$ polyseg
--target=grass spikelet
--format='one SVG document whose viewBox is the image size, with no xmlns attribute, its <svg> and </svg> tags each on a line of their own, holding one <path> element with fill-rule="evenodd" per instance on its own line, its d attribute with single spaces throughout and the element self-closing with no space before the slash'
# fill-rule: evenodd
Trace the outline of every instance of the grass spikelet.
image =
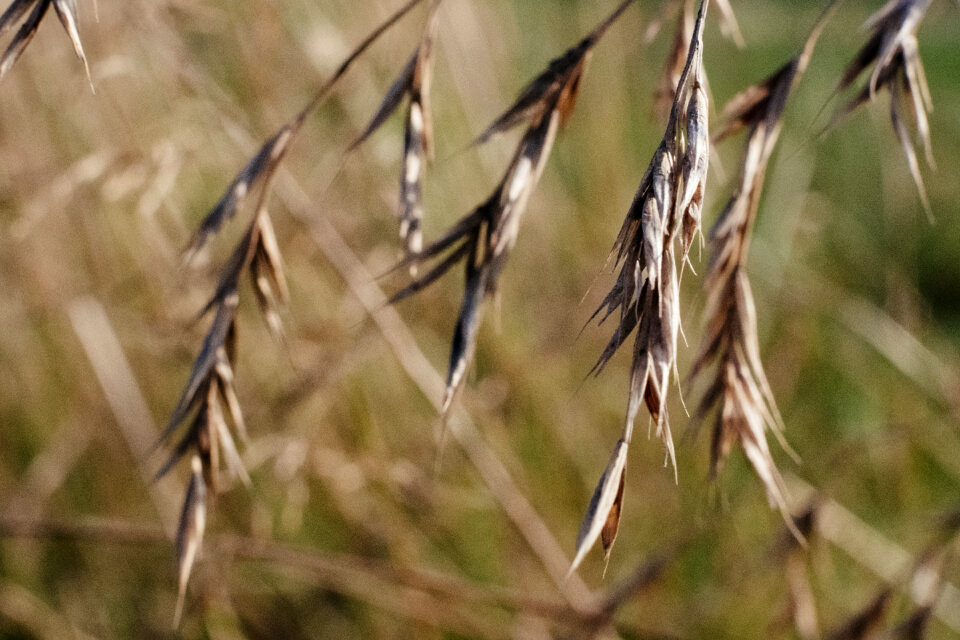
<svg viewBox="0 0 960 640">
<path fill-rule="evenodd" d="M 374 133 L 400 106 L 405 97 L 409 98 L 405 127 L 403 157 L 400 184 L 400 238 L 404 241 L 406 256 L 416 256 L 422 249 L 422 234 L 421 223 L 423 215 L 422 186 L 427 159 L 433 156 L 433 131 L 430 92 L 433 70 L 433 51 L 438 21 L 438 11 L 441 0 L 437 0 L 433 5 L 419 44 L 398 78 L 393 83 L 376 113 L 361 136 L 351 144 L 348 151 L 355 149 Z M 411 269 L 415 271 L 415 264 L 411 264 Z"/>
<path fill-rule="evenodd" d="M 624 490 L 628 443 L 623 440 L 618 440 L 608 465 L 600 479 L 589 504 L 587 512 L 578 534 L 576 554 L 570 568 L 569 573 L 575 571 L 599 537 L 601 541 L 605 556 L 605 563 L 609 562 L 610 551 L 615 540 L 620 521 Z"/>
<path fill-rule="evenodd" d="M 873 68 L 868 80 L 855 96 L 835 113 L 827 129 L 835 127 L 837 123 L 866 103 L 872 101 L 879 90 L 886 89 L 890 95 L 890 111 L 892 126 L 904 153 L 921 202 L 928 216 L 932 218 L 932 211 L 923 181 L 912 138 L 904 123 L 908 114 L 912 114 L 913 125 L 929 167 L 936 168 L 932 152 L 927 114 L 933 107 L 919 50 L 916 34 L 930 4 L 930 0 L 891 0 L 865 22 L 864 28 L 872 31 L 871 37 L 847 66 L 838 84 L 837 93 L 851 86 L 872 64 Z"/>
<path fill-rule="evenodd" d="M 10 30 L 29 10 L 29 14 L 23 22 L 0 59 L 0 81 L 7 74 L 31 42 L 48 10 L 52 5 L 57 16 L 69 38 L 78 59 L 83 63 L 87 78 L 92 88 L 89 67 L 83 48 L 77 25 L 77 9 L 76 0 L 14 0 L 0 17 L 0 35 Z"/>
<path fill-rule="evenodd" d="M 561 117 L 561 124 L 565 123 L 572 113 L 581 79 L 594 49 L 601 38 L 634 0 L 624 0 L 614 12 L 576 45 L 549 63 L 547 68 L 523 88 L 515 102 L 492 123 L 472 144 L 477 145 L 483 144 L 496 135 L 507 131 L 523 123 L 536 123 L 551 111 L 557 111 Z"/>
<path fill-rule="evenodd" d="M 248 196 L 257 188 L 261 188 L 261 201 L 265 201 L 271 178 L 281 163 L 297 130 L 294 122 L 283 126 L 265 143 L 234 179 L 221 198 L 200 224 L 184 253 L 184 263 L 189 262 L 223 226 L 228 221 L 234 217 Z"/>
<path fill-rule="evenodd" d="M 721 140 L 744 128 L 748 129 L 738 186 L 710 232 L 710 262 L 704 285 L 707 292 L 706 327 L 699 352 L 692 366 L 690 376 L 694 378 L 710 365 L 716 363 L 715 377 L 696 412 L 701 418 L 714 407 L 718 407 L 711 440 L 711 474 L 716 476 L 734 445 L 739 443 L 765 488 L 771 503 L 779 509 L 787 525 L 800 541 L 804 538 L 789 515 L 783 482 L 774 462 L 766 438 L 766 431 L 772 431 L 786 447 L 782 437 L 783 425 L 760 359 L 755 304 L 746 270 L 751 232 L 757 215 L 767 164 L 779 137 L 782 116 L 792 87 L 805 70 L 827 17 L 834 7 L 832 3 L 813 29 L 800 53 L 762 82 L 745 90 L 733 98 L 724 110 L 724 122 L 715 138 Z"/>
<path fill-rule="evenodd" d="M 460 262 L 464 262 L 465 274 L 464 294 L 453 337 L 441 411 L 445 416 L 462 385 L 472 359 L 485 300 L 496 293 L 500 275 L 517 240 L 520 222 L 530 195 L 538 182 L 559 128 L 570 116 L 574 107 L 581 78 L 590 55 L 600 38 L 634 0 L 626 0 L 577 45 L 549 63 L 548 68 L 522 90 L 519 98 L 478 137 L 474 144 L 480 144 L 496 134 L 525 122 L 529 124 L 501 181 L 490 197 L 457 223 L 440 238 L 426 247 L 418 254 L 409 256 L 400 264 L 409 265 L 440 259 L 435 266 L 392 296 L 390 302 L 395 303 L 425 288 Z"/>
<path fill-rule="evenodd" d="M 206 524 L 206 512 L 207 492 L 200 457 L 195 455 L 191 460 L 191 476 L 179 522 L 176 539 L 178 566 L 178 595 L 173 624 L 174 628 L 178 627 L 182 615 L 187 585 L 194 564 L 201 550 Z"/>
<path fill-rule="evenodd" d="M 241 461 L 228 421 L 241 441 L 247 440 L 247 430 L 234 382 L 236 329 L 240 282 L 245 274 L 249 275 L 256 301 L 271 333 L 278 342 L 284 340 L 279 308 L 290 298 L 282 258 L 268 209 L 269 198 L 276 175 L 308 115 L 322 102 L 355 60 L 383 33 L 421 1 L 410 0 L 369 35 L 346 59 L 306 106 L 266 141 L 235 177 L 217 203 L 203 219 L 184 252 L 183 264 L 188 264 L 226 223 L 235 217 L 250 196 L 256 197 L 252 220 L 221 270 L 216 290 L 199 315 L 214 311 L 214 318 L 180 398 L 160 439 L 161 443 L 168 441 L 179 426 L 194 416 L 156 477 L 164 475 L 192 450 L 193 475 L 183 508 L 178 544 L 180 567 L 180 594 L 175 618 L 179 621 L 191 566 L 202 539 L 207 488 L 215 494 L 219 487 L 217 478 L 221 456 L 229 473 L 249 485 L 250 479 Z"/>
</svg>

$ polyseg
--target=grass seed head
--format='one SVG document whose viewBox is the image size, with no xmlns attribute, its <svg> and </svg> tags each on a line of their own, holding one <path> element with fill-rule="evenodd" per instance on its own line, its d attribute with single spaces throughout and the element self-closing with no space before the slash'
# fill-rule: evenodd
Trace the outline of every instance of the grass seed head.
<svg viewBox="0 0 960 640">
<path fill-rule="evenodd" d="M 677 340 L 681 326 L 675 245 L 679 237 L 685 256 L 688 245 L 681 238 L 687 236 L 692 240 L 698 225 L 707 170 L 706 156 L 709 148 L 706 119 L 708 110 L 702 67 L 703 28 L 708 2 L 701 3 L 685 57 L 686 61 L 677 85 L 665 133 L 644 174 L 612 250 L 620 270 L 615 284 L 593 316 L 605 309 L 602 320 L 619 310 L 620 322 L 593 370 L 598 374 L 634 329 L 635 335 L 624 440 L 629 443 L 641 403 L 645 403 L 654 421 L 676 475 L 676 458 L 666 403 L 671 376 L 676 368 Z"/>
</svg>

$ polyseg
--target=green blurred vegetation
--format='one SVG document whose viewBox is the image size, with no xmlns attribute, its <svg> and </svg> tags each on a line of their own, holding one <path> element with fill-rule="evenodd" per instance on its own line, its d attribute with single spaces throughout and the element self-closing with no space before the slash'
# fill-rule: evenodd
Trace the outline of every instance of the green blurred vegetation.
<svg viewBox="0 0 960 640">
<path fill-rule="evenodd" d="M 182 271 L 178 258 L 192 231 L 261 142 L 296 112 L 368 32 L 400 4 L 391 0 L 234 0 L 230 3 L 133 0 L 81 5 L 81 32 L 96 93 L 52 16 L 0 87 L 0 498 L 5 518 L 64 523 L 128 523 L 170 533 L 187 480 L 187 464 L 152 484 L 165 452 L 147 449 L 178 400 L 209 320 L 195 321 L 246 219 L 231 223 L 198 266 Z M 237 385 L 251 434 L 241 452 L 254 483 L 224 492 L 211 509 L 204 554 L 194 573 L 180 632 L 169 631 L 177 592 L 173 546 L 162 539 L 112 541 L 95 526 L 63 537 L 9 534 L 0 541 L 0 638 L 366 638 L 549 637 L 549 617 L 473 598 L 423 597 L 396 580 L 324 571 L 236 552 L 236 538 L 270 540 L 314 556 L 435 572 L 549 603 L 562 603 L 557 586 L 464 452 L 451 440 L 438 447 L 436 412 L 316 238 L 328 221 L 371 275 L 385 274 L 399 255 L 394 221 L 402 132 L 398 117 L 346 160 L 342 152 L 364 126 L 418 39 L 425 11 L 419 9 L 383 37 L 356 65 L 310 121 L 287 161 L 271 207 L 292 290 L 285 347 L 272 342 L 248 289 L 241 293 Z M 960 506 L 960 83 L 960 13 L 951 2 L 935 0 L 918 35 L 935 107 L 930 117 L 937 171 L 922 167 L 936 221 L 927 222 L 889 121 L 886 93 L 822 138 L 838 76 L 866 37 L 858 27 L 881 3 L 847 0 L 830 23 L 790 104 L 761 205 L 751 266 L 764 362 L 800 465 L 771 443 L 781 471 L 802 479 L 916 557 L 937 538 L 938 517 Z M 568 555 L 597 478 L 619 433 L 626 403 L 629 356 L 621 353 L 597 379 L 586 377 L 613 328 L 584 325 L 612 282 L 606 256 L 663 129 L 650 110 L 674 25 L 646 45 L 642 37 L 660 2 L 633 7 L 597 47 L 572 118 L 560 136 L 531 202 L 502 282 L 499 309 L 489 308 L 462 403 L 489 447 Z M 675 393 L 679 480 L 676 485 L 659 440 L 635 439 L 629 463 L 623 521 L 606 576 L 597 550 L 578 573 L 595 590 L 615 585 L 656 554 L 673 552 L 660 579 L 620 608 L 614 620 L 623 637 L 743 638 L 794 637 L 783 561 L 773 551 L 784 526 L 739 451 L 731 457 L 716 484 L 708 479 L 709 432 L 691 425 Z M 515 136 L 460 152 L 546 62 L 573 44 L 613 8 L 613 2 L 448 0 L 442 10 L 434 95 L 438 160 L 427 173 L 425 235 L 430 240 L 488 195 L 508 162 Z M 739 50 L 708 21 L 704 57 L 714 108 L 776 69 L 798 50 L 820 11 L 820 2 L 733 1 L 747 47 Z M 824 631 L 843 623 L 879 592 L 885 580 L 829 541 L 813 537 L 805 561 Z M 459 272 L 397 307 L 433 368 L 443 373 L 461 288 Z M 706 251 L 683 278 L 681 377 L 699 342 Z M 742 152 L 736 137 L 716 149 L 705 210 L 707 225 L 725 201 Z M 903 620 L 912 606 L 899 590 L 888 621 Z M 955 638 L 957 632 L 934 619 L 928 638 Z M 403 281 L 395 273 L 375 281 L 389 293 Z M 684 389 L 685 405 L 694 409 L 702 389 Z M 112 338 L 122 347 L 121 362 L 103 351 Z M 954 562 L 944 578 L 956 585 L 960 571 Z"/>
</svg>

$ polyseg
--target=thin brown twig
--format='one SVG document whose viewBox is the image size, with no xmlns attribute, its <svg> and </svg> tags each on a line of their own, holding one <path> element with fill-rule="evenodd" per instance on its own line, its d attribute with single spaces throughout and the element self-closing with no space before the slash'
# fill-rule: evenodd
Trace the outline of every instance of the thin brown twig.
<svg viewBox="0 0 960 640">
<path fill-rule="evenodd" d="M 579 613 L 561 602 L 540 598 L 521 591 L 495 585 L 482 585 L 442 572 L 400 566 L 349 554 L 325 552 L 312 548 L 298 547 L 275 541 L 231 534 L 210 535 L 205 548 L 225 557 L 248 561 L 257 561 L 300 570 L 315 576 L 335 577 L 338 583 L 370 580 L 425 592 L 433 596 L 466 603 L 504 608 L 552 620 L 576 620 Z M 79 541 L 111 545 L 142 547 L 172 544 L 170 538 L 156 525 L 117 519 L 91 518 L 63 521 L 8 516 L 0 516 L 0 538 L 21 538 L 37 540 Z"/>
</svg>

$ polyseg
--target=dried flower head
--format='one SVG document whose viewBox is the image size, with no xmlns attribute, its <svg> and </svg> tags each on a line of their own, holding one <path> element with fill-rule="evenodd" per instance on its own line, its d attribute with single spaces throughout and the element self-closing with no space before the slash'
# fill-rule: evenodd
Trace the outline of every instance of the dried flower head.
<svg viewBox="0 0 960 640">
<path fill-rule="evenodd" d="M 637 329 L 635 342 L 625 440 L 629 442 L 641 401 L 645 401 L 667 448 L 670 460 L 674 460 L 673 444 L 664 402 L 670 377 L 675 367 L 676 343 L 680 327 L 677 264 L 675 240 L 680 239 L 682 259 L 686 257 L 689 246 L 700 227 L 700 213 L 709 157 L 706 95 L 703 89 L 702 49 L 703 22 L 708 2 L 702 2 L 684 70 L 677 90 L 666 132 L 645 173 L 613 248 L 620 271 L 615 284 L 593 316 L 603 311 L 601 322 L 618 310 L 620 321 L 614 334 L 594 368 L 598 374 L 630 334 Z"/>
</svg>

